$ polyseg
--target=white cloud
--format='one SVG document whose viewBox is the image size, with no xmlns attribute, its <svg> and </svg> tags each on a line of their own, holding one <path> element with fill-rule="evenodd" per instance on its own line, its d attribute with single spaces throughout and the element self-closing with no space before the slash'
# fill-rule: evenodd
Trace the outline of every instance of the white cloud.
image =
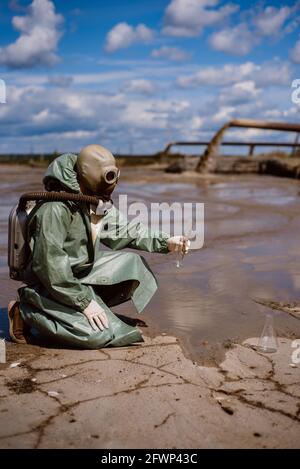
<svg viewBox="0 0 300 469">
<path fill-rule="evenodd" d="M 290 55 L 291 59 L 296 63 L 300 63 L 300 38 L 296 43 L 293 49 L 291 50 Z"/>
<path fill-rule="evenodd" d="M 217 8 L 220 0 L 172 0 L 167 7 L 165 12 L 163 32 L 167 35 L 181 37 L 187 37 L 198 36 L 206 26 L 212 26 L 220 23 L 240 8 L 236 5 L 230 4 Z"/>
<path fill-rule="evenodd" d="M 190 123 L 190 127 L 191 131 L 196 131 L 200 129 L 203 125 L 204 123 L 204 118 L 199 116 L 193 116 Z"/>
<path fill-rule="evenodd" d="M 177 128 L 181 135 L 181 139 L 186 141 L 193 140 L 199 140 L 201 137 L 200 132 L 202 132 L 203 127 L 205 123 L 207 120 L 203 117 L 200 116 L 196 114 L 192 114 L 187 120 L 186 118 L 184 125 L 178 125 Z"/>
<path fill-rule="evenodd" d="M 105 94 L 93 89 L 85 89 L 50 87 L 46 85 L 37 85 L 33 86 L 8 86 L 9 100 L 5 106 L 0 107 L 1 126 L 0 131 L 0 152 L 8 148 L 8 144 L 16 151 L 29 151 L 31 144 L 41 151 L 54 151 L 54 144 L 58 150 L 76 151 L 78 145 L 88 144 L 91 140 L 101 142 L 114 150 L 120 146 L 124 147 L 134 136 L 135 144 L 135 149 L 139 147 L 149 152 L 158 150 L 162 146 L 165 139 L 164 133 L 166 128 L 175 128 L 186 122 L 190 104 L 188 100 L 178 99 L 158 99 L 155 95 L 139 97 L 133 96 L 127 96 L 123 93 L 113 94 Z M 76 137 L 76 142 L 72 141 Z"/>
<path fill-rule="evenodd" d="M 224 89 L 222 91 L 219 97 L 219 101 L 223 106 L 223 104 L 228 105 L 236 105 L 249 102 L 254 100 L 258 97 L 261 92 L 261 90 L 257 88 L 255 83 L 250 80 L 246 81 L 242 81 Z"/>
<path fill-rule="evenodd" d="M 0 48 L 0 64 L 13 68 L 22 68 L 31 67 L 39 65 L 53 65 L 58 59 L 56 53 L 57 45 L 61 35 L 59 27 L 63 20 L 62 16 L 55 13 L 55 7 L 53 2 L 49 0 L 33 0 L 28 10 L 28 14 L 24 16 L 14 16 L 12 22 L 15 29 L 20 32 L 19 38 L 13 43 L 7 46 Z"/>
<path fill-rule="evenodd" d="M 299 107 L 295 106 L 293 106 L 288 109 L 282 111 L 282 116 L 285 118 L 291 119 L 295 119 L 295 121 L 299 122 L 300 112 Z"/>
<path fill-rule="evenodd" d="M 247 80 L 252 80 L 259 86 L 266 86 L 271 85 L 284 86 L 289 85 L 292 74 L 291 67 L 288 63 L 275 60 L 261 64 L 256 64 L 250 61 L 237 65 L 227 64 L 222 67 L 204 67 L 193 74 L 185 76 L 178 77 L 177 82 L 178 85 L 183 88 L 191 88 L 203 85 L 216 86 L 225 86 Z"/>
<path fill-rule="evenodd" d="M 161 113 L 165 113 L 165 112 L 173 114 L 179 114 L 186 110 L 190 107 L 190 102 L 187 100 L 170 99 L 168 100 L 160 100 L 152 101 L 148 107 L 150 111 L 158 114 Z"/>
<path fill-rule="evenodd" d="M 56 122 L 54 121 L 58 118 L 57 114 L 51 112 L 49 108 L 45 108 L 43 109 L 32 117 L 32 122 L 35 124 L 51 124 L 51 122 Z"/>
<path fill-rule="evenodd" d="M 98 135 L 97 131 L 83 131 L 80 130 L 76 131 L 64 132 L 58 136 L 60 137 L 60 138 L 73 140 L 74 139 L 81 139 L 79 140 L 85 139 L 87 138 L 92 139 L 98 136 Z"/>
<path fill-rule="evenodd" d="M 227 64 L 222 67 L 204 67 L 195 73 L 187 76 L 180 76 L 177 81 L 178 85 L 183 88 L 197 87 L 201 85 L 222 86 L 228 85 L 239 81 L 244 78 L 248 77 L 255 69 L 255 64 L 251 62 L 247 62 L 240 65 L 235 65 Z"/>
<path fill-rule="evenodd" d="M 279 34 L 285 22 L 289 17 L 291 15 L 292 9 L 286 6 L 280 7 L 282 8 L 278 8 L 271 6 L 267 6 L 263 11 L 254 18 L 253 22 L 257 29 L 260 34 L 264 36 L 275 35 Z"/>
<path fill-rule="evenodd" d="M 256 65 L 255 70 L 251 76 L 251 78 L 255 80 L 258 85 L 265 86 L 269 85 L 282 86 L 289 86 L 292 76 L 292 70 L 291 65 L 287 62 L 282 62 L 279 60 L 272 60 L 264 63 L 260 65 Z"/>
<path fill-rule="evenodd" d="M 266 110 L 265 113 L 266 117 L 272 119 L 277 119 L 281 117 L 281 112 L 277 109 L 269 109 L 271 110 Z"/>
<path fill-rule="evenodd" d="M 108 33 L 106 37 L 105 50 L 111 53 L 123 48 L 127 48 L 136 43 L 148 43 L 153 39 L 154 35 L 154 31 L 143 24 L 140 24 L 135 27 L 130 25 L 125 22 L 121 22 L 114 26 Z"/>
<path fill-rule="evenodd" d="M 242 23 L 232 28 L 227 28 L 216 32 L 211 35 L 209 39 L 209 42 L 213 49 L 234 55 L 244 55 L 248 54 L 253 47 L 258 43 L 258 39 L 249 29 L 246 23 Z"/>
<path fill-rule="evenodd" d="M 300 113 L 299 111 L 299 107 L 297 106 L 293 106 L 287 109 L 279 109 L 275 108 L 271 109 L 267 109 L 264 113 L 264 118 L 272 120 L 286 120 L 292 122 L 299 122 Z M 284 136 L 284 134 L 281 135 Z"/>
<path fill-rule="evenodd" d="M 245 141 L 253 140 L 258 141 L 258 140 L 262 141 L 264 140 L 269 142 L 272 141 L 276 141 L 274 137 L 274 131 L 251 128 L 230 128 L 226 133 L 228 140 Z M 278 132 L 277 139 L 283 140 L 284 133 Z"/>
<path fill-rule="evenodd" d="M 173 100 L 169 101 L 157 100 L 148 101 L 148 102 L 136 100 L 128 102 L 127 106 L 120 114 L 119 118 L 121 123 L 138 128 L 145 128 L 155 130 L 163 130 L 168 128 L 168 123 L 175 116 L 181 116 L 189 108 L 190 104 L 187 100 Z"/>
<path fill-rule="evenodd" d="M 216 112 L 212 118 L 212 121 L 218 123 L 224 123 L 229 120 L 232 119 L 233 114 L 235 111 L 235 107 L 233 106 L 223 106 L 225 107 L 220 107 L 217 112 Z"/>
<path fill-rule="evenodd" d="M 234 55 L 246 55 L 256 46 L 262 42 L 265 37 L 270 36 L 277 39 L 294 31 L 299 25 L 300 18 L 295 15 L 299 10 L 300 3 L 298 0 L 292 7 L 286 6 L 282 6 L 279 8 L 272 6 L 268 6 L 263 9 L 260 7 L 255 7 L 247 11 L 248 21 L 245 21 L 232 27 L 227 27 L 213 33 L 208 40 L 213 49 Z"/>
<path fill-rule="evenodd" d="M 144 79 L 134 79 L 136 80 L 132 80 L 125 82 L 122 88 L 122 91 L 141 94 L 149 95 L 153 94 L 156 90 L 156 87 L 152 81 Z"/>
<path fill-rule="evenodd" d="M 189 64 L 184 67 L 170 64 L 164 66 L 151 60 L 139 67 L 133 66 L 129 76 L 121 74 L 128 71 L 128 64 L 123 64 L 124 68 L 108 70 L 102 73 L 74 75 L 72 87 L 50 86 L 47 74 L 20 72 L 9 72 L 3 77 L 9 83 L 7 91 L 8 96 L 7 105 L 0 107 L 0 151 L 30 151 L 33 144 L 35 151 L 76 151 L 92 141 L 101 143 L 116 151 L 129 151 L 129 143 L 134 146 L 134 152 L 149 153 L 161 150 L 166 141 L 177 140 L 209 139 L 216 130 L 228 120 L 235 117 L 299 121 L 299 112 L 291 111 L 290 86 L 274 87 L 272 83 L 283 84 L 289 73 L 287 63 L 274 60 L 270 62 L 259 65 L 249 61 L 239 65 L 233 64 L 216 67 L 204 67 L 194 73 L 196 65 Z M 208 88 L 179 90 L 173 86 L 174 80 L 180 70 L 190 73 L 188 85 L 213 85 Z M 15 77 L 14 81 L 7 76 Z"/>
<path fill-rule="evenodd" d="M 173 47 L 163 46 L 158 49 L 154 49 L 150 55 L 154 58 L 160 58 L 169 60 L 174 61 L 184 61 L 189 59 L 190 58 L 190 54 L 186 51 L 180 48 L 176 47 Z"/>
</svg>

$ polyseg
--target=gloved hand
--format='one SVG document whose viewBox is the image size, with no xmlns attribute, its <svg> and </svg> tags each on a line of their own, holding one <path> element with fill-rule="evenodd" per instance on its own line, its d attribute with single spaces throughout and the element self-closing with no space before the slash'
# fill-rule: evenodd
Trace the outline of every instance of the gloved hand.
<svg viewBox="0 0 300 469">
<path fill-rule="evenodd" d="M 170 238 L 169 238 L 167 242 L 168 248 L 170 252 L 178 252 L 182 254 L 187 254 L 189 250 L 190 244 L 190 242 L 188 238 L 184 236 L 174 236 Z"/>
<path fill-rule="evenodd" d="M 84 316 L 85 315 L 94 331 L 97 331 L 97 329 L 104 330 L 104 328 L 108 328 L 108 320 L 106 314 L 104 310 L 96 301 L 92 300 L 85 310 L 83 312 Z"/>
</svg>

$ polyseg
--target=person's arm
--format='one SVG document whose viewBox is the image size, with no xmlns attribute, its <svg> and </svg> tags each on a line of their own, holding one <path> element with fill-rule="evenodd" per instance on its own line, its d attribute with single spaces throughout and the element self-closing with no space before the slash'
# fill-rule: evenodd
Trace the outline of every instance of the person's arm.
<svg viewBox="0 0 300 469">
<path fill-rule="evenodd" d="M 71 214 L 65 204 L 61 202 L 48 202 L 39 209 L 36 215 L 36 228 L 33 234 L 34 238 L 34 245 L 32 255 L 32 270 L 52 297 L 59 302 L 82 312 L 86 309 L 93 299 L 92 294 L 88 286 L 81 284 L 79 280 L 74 277 L 71 267 L 68 255 L 64 249 L 64 243 L 67 236 L 68 227 L 71 221 Z"/>
<path fill-rule="evenodd" d="M 149 230 L 146 226 L 141 223 L 133 221 L 128 221 L 126 217 L 118 210 L 114 207 L 112 207 L 104 218 L 102 230 L 100 234 L 100 239 L 103 244 L 114 250 L 119 250 L 126 247 L 150 252 L 163 253 L 169 253 L 168 242 L 170 237 L 167 233 Z"/>
</svg>

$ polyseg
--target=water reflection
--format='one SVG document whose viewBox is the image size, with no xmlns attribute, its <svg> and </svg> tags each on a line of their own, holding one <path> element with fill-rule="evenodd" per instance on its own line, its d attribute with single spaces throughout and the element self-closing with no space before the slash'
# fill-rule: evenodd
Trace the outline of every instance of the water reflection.
<svg viewBox="0 0 300 469">
<path fill-rule="evenodd" d="M 204 248 L 185 257 L 183 269 L 175 270 L 172 256 L 147 256 L 160 280 L 160 290 L 147 308 L 146 316 L 160 328 L 183 338 L 195 357 L 210 357 L 221 351 L 224 340 L 237 340 L 259 335 L 264 323 L 264 315 L 261 308 L 252 299 L 256 297 L 272 298 L 280 301 L 299 298 L 300 274 L 299 261 L 300 247 L 297 232 L 288 228 L 299 225 L 298 207 L 298 182 L 273 178 L 254 177 L 242 182 L 238 178 L 219 184 L 204 185 L 205 190 L 199 189 L 199 184 L 188 184 L 179 195 L 184 202 L 191 200 L 205 202 L 205 243 Z M 145 201 L 178 201 L 178 192 L 169 184 L 152 184 L 144 193 L 144 187 L 128 185 L 127 190 L 136 194 L 141 193 Z M 276 317 L 276 324 L 282 335 L 292 333 L 300 335 L 299 322 L 283 313 L 274 313 Z M 203 199 L 198 197 L 202 193 Z"/>
</svg>

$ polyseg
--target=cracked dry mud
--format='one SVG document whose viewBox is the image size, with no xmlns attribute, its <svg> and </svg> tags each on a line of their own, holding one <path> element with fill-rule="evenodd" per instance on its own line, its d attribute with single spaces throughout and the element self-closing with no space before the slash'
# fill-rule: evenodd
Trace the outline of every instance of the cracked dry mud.
<svg viewBox="0 0 300 469">
<path fill-rule="evenodd" d="M 224 361 L 215 367 L 202 366 L 185 357 L 178 342 L 174 337 L 160 336 L 146 339 L 142 345 L 93 351 L 79 351 L 54 349 L 8 344 L 8 363 L 0 366 L 0 448 L 226 448 L 239 447 L 296 448 L 300 446 L 300 366 L 290 367 L 292 349 L 290 339 L 280 339 L 279 353 L 264 355 L 251 348 L 257 339 L 250 339 L 241 345 L 236 344 L 227 351 Z M 13 368 L 8 367 L 14 361 L 19 361 L 19 365 Z"/>
</svg>

